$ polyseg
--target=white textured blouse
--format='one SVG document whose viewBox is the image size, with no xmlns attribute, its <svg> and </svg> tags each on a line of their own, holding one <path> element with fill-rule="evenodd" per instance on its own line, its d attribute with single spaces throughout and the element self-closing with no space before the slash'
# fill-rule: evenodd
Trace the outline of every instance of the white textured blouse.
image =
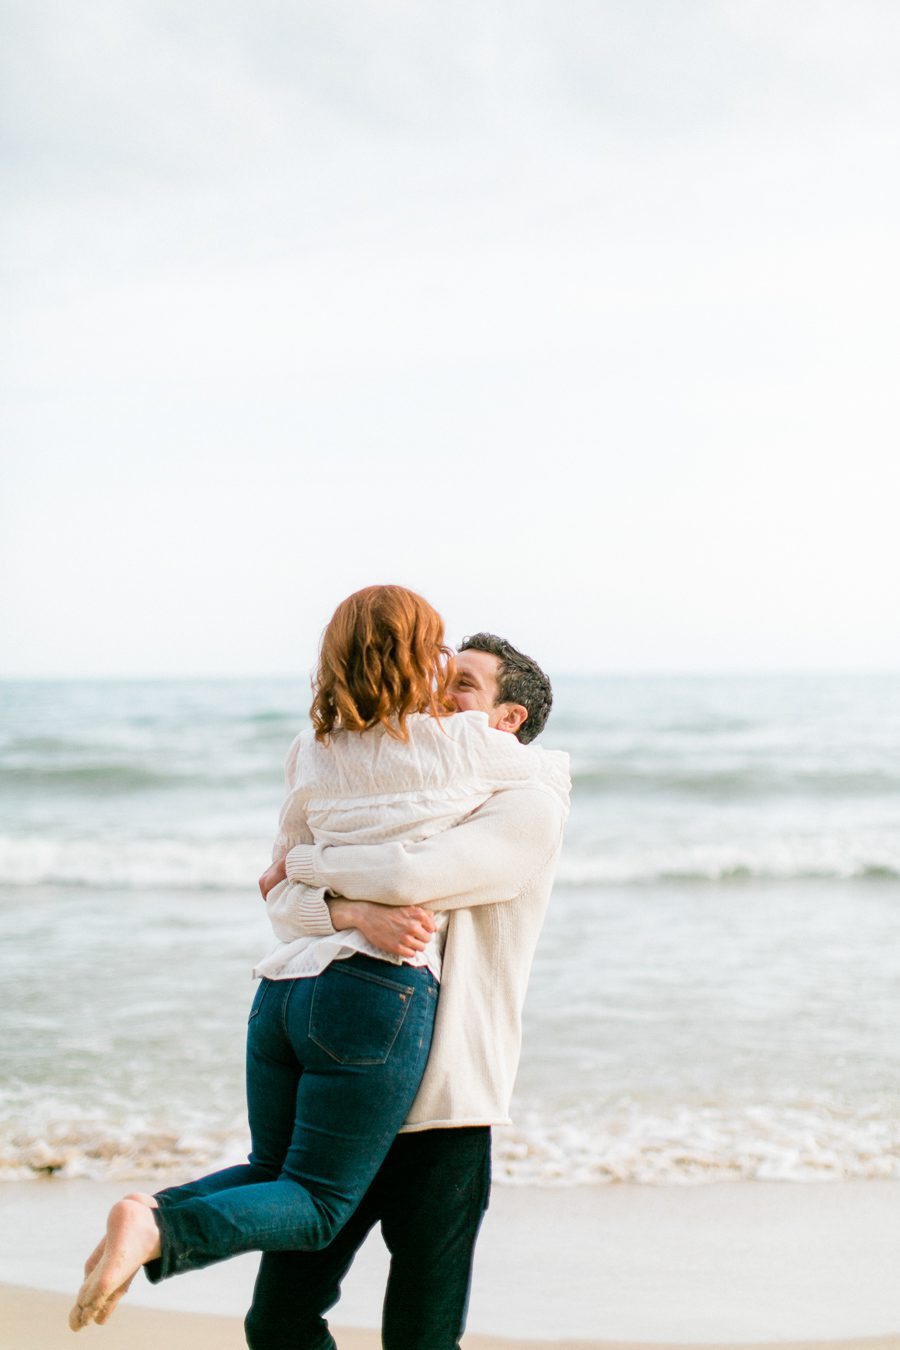
<svg viewBox="0 0 900 1350">
<path fill-rule="evenodd" d="M 487 713 L 470 711 L 439 719 L 420 713 L 406 718 L 407 741 L 400 741 L 380 725 L 364 732 L 336 731 L 324 742 L 317 741 L 311 729 L 299 733 L 288 754 L 285 767 L 288 793 L 282 809 L 275 852 L 279 855 L 299 844 L 372 844 L 390 842 L 415 843 L 458 824 L 501 788 L 529 785 L 547 790 L 567 806 L 570 786 L 567 754 L 521 743 L 512 734 L 489 727 Z M 425 965 L 440 979 L 444 918 L 425 951 L 405 959 L 375 948 L 357 929 L 283 941 L 255 967 L 254 974 L 277 980 L 317 975 L 332 961 L 361 952 L 397 964 Z M 269 900 L 296 906 L 299 895 L 286 895 L 286 890 L 305 891 L 303 884 L 286 881 L 269 893 Z"/>
</svg>

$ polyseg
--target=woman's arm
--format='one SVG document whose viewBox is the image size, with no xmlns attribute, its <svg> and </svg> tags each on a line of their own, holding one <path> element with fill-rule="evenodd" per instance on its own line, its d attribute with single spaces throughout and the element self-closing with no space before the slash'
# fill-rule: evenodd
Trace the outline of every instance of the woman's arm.
<svg viewBox="0 0 900 1350">
<path fill-rule="evenodd" d="M 272 849 L 272 862 L 275 869 L 281 863 L 289 849 L 298 844 L 311 845 L 314 841 L 307 819 L 305 800 L 296 790 L 299 777 L 299 764 L 302 740 L 302 732 L 292 743 L 285 759 L 284 772 L 286 796 L 279 815 L 279 828 Z M 267 872 L 260 880 L 261 887 Z"/>
<path fill-rule="evenodd" d="M 354 901 L 336 897 L 326 901 L 332 924 L 337 933 L 351 928 L 360 931 L 372 944 L 380 949 L 402 957 L 409 957 L 425 949 L 436 928 L 434 915 L 419 906 L 400 907 L 374 904 L 367 901 Z"/>
<path fill-rule="evenodd" d="M 267 913 L 276 936 L 281 941 L 290 941 L 299 936 L 328 935 L 334 931 L 320 889 L 286 885 L 285 859 L 289 850 L 297 845 L 310 846 L 315 842 L 306 817 L 305 803 L 295 790 L 298 781 L 302 733 L 293 740 L 285 759 L 284 774 L 287 794 L 279 816 L 279 829 L 272 847 L 272 863 L 257 881 L 263 900 L 268 903 Z M 292 892 L 290 905 L 279 905 L 279 901 Z"/>
</svg>

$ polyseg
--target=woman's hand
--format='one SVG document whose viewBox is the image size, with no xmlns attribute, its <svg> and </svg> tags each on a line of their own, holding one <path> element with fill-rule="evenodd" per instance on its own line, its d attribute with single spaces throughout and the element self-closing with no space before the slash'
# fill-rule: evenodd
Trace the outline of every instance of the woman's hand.
<svg viewBox="0 0 900 1350">
<path fill-rule="evenodd" d="M 417 906 L 396 907 L 364 901 L 350 901 L 343 899 L 334 899 L 328 902 L 332 923 L 337 931 L 355 927 L 375 946 L 384 951 L 403 957 L 410 957 L 424 949 L 436 928 L 435 916 L 428 911 Z"/>
<path fill-rule="evenodd" d="M 269 892 L 278 884 L 286 879 L 286 855 L 272 865 L 259 879 L 259 887 L 264 902 Z"/>
</svg>

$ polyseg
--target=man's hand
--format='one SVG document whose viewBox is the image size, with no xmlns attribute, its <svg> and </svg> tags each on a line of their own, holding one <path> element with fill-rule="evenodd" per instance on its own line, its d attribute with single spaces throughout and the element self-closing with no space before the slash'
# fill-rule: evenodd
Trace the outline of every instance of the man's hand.
<svg viewBox="0 0 900 1350">
<path fill-rule="evenodd" d="M 269 892 L 278 884 L 286 879 L 286 855 L 274 863 L 259 879 L 259 887 L 264 902 Z"/>
<path fill-rule="evenodd" d="M 375 946 L 384 951 L 403 957 L 410 957 L 424 949 L 436 927 L 435 916 L 428 911 L 417 906 L 394 907 L 363 901 L 353 901 L 337 898 L 328 902 L 332 924 L 336 930 L 353 928 L 358 930 Z"/>
</svg>

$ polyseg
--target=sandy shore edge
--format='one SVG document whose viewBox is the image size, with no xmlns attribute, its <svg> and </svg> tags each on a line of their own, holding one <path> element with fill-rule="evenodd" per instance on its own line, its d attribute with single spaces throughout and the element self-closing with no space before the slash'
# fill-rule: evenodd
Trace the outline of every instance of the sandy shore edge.
<svg viewBox="0 0 900 1350">
<path fill-rule="evenodd" d="M 122 1306 L 108 1327 L 85 1329 L 76 1343 L 65 1322 L 72 1299 L 67 1295 L 0 1284 L 0 1345 L 5 1350 L 74 1350 L 75 1346 L 108 1345 L 111 1350 L 157 1350 L 161 1344 L 172 1350 L 240 1350 L 245 1344 L 240 1318 Z M 652 1343 L 593 1340 L 528 1340 L 499 1338 L 473 1334 L 464 1337 L 464 1350 L 653 1350 Z M 900 1350 L 900 1337 L 887 1337 L 818 1341 L 716 1343 L 717 1350 L 784 1350 Z M 375 1331 L 334 1329 L 339 1350 L 380 1350 L 380 1338 Z M 657 1342 L 658 1350 L 700 1350 L 698 1344 Z M 708 1341 L 702 1350 L 711 1350 Z"/>
<path fill-rule="evenodd" d="M 900 1287 L 896 1279 L 896 1254 L 900 1247 L 900 1182 L 847 1182 L 833 1185 L 741 1184 L 680 1189 L 640 1187 L 544 1189 L 496 1187 L 479 1244 L 465 1350 L 510 1350 L 514 1347 L 708 1347 L 792 1346 L 900 1350 Z M 45 1350 L 70 1341 L 64 1313 L 81 1279 L 81 1262 L 96 1242 L 102 1217 L 122 1186 L 74 1179 L 0 1186 L 0 1350 Z M 169 1340 L 202 1346 L 243 1346 L 242 1317 L 250 1303 L 259 1258 L 249 1253 L 154 1288 L 139 1280 L 110 1328 L 93 1328 L 83 1334 L 111 1350 L 147 1350 Z M 337 1337 L 341 1350 L 375 1350 L 389 1255 L 374 1233 L 348 1276 L 332 1319 L 336 1327 L 364 1328 Z M 17 1298 L 27 1299 L 27 1310 L 16 1312 Z"/>
</svg>

